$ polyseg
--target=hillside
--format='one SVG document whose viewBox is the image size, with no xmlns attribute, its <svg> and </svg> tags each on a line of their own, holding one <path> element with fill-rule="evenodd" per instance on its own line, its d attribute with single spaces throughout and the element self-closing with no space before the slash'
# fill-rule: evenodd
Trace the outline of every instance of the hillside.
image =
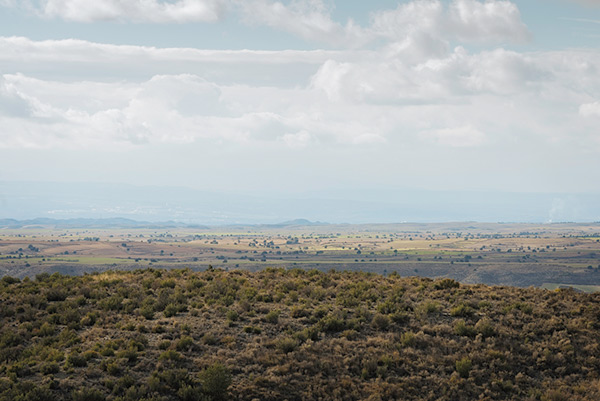
<svg viewBox="0 0 600 401">
<path fill-rule="evenodd" d="M 203 272 L 146 269 L 129 272 L 111 272 L 73 276 L 40 274 L 34 279 L 5 277 L 0 282 L 0 400 L 285 400 L 375 400 L 396 399 L 441 400 L 475 399 L 496 400 L 600 400 L 600 294 L 581 294 L 569 289 L 554 291 L 460 284 L 450 279 L 436 280 L 349 272 L 267 269 L 259 272 L 210 270 Z"/>
</svg>

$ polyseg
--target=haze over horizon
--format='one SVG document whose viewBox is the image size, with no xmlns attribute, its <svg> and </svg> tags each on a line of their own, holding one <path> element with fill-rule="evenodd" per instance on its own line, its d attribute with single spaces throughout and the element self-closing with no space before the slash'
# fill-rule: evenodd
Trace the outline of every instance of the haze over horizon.
<svg viewBox="0 0 600 401">
<path fill-rule="evenodd" d="M 126 217 L 153 221 L 174 219 L 204 224 L 237 223 L 270 223 L 299 218 L 331 222 L 472 221 L 600 221 L 600 3 L 589 0 L 415 0 L 411 1 L 257 0 L 132 0 L 128 2 L 113 0 L 0 0 L 0 218 L 71 217 Z"/>
</svg>

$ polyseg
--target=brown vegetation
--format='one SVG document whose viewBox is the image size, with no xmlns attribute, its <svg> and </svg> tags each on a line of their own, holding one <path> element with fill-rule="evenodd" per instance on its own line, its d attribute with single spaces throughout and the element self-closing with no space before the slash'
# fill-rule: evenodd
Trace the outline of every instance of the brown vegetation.
<svg viewBox="0 0 600 401">
<path fill-rule="evenodd" d="M 448 400 L 470 399 L 559 400 L 600 400 L 600 294 L 582 294 L 569 290 L 552 291 L 506 287 L 466 286 L 449 279 L 404 278 L 355 272 L 330 272 L 272 269 L 256 272 L 214 270 L 198 273 L 187 270 L 147 270 L 112 272 L 75 277 L 41 274 L 33 280 L 4 277 L 0 282 L 0 400 L 234 400 L 389 399 Z"/>
</svg>

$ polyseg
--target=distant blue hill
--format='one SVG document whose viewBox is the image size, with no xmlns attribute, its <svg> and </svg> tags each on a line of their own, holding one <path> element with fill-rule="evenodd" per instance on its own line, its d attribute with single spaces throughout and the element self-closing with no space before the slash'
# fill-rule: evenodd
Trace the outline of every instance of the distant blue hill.
<svg viewBox="0 0 600 401">
<path fill-rule="evenodd" d="M 156 224 L 163 226 L 183 224 L 206 226 L 241 225 L 314 225 L 324 221 L 334 224 L 387 223 L 414 222 L 419 223 L 464 221 L 545 223 L 550 222 L 591 222 L 600 220 L 600 193 L 519 193 L 484 191 L 434 191 L 397 188 L 392 185 L 383 189 L 356 188 L 336 189 L 290 194 L 285 192 L 255 193 L 211 192 L 181 187 L 161 187 L 98 183 L 0 182 L 0 219 L 32 220 L 31 224 L 44 224 L 40 217 L 64 221 L 65 226 L 71 224 L 69 220 L 78 220 L 74 225 L 82 224 L 81 219 L 101 220 L 112 219 L 110 224 L 122 227 Z M 105 224 L 98 221 L 90 221 L 85 224 Z M 306 220 L 295 220 L 300 216 Z"/>
</svg>

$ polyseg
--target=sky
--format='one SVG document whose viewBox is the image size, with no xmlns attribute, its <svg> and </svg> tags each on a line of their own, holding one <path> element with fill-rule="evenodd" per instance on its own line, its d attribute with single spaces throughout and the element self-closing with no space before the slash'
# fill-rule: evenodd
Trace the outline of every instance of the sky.
<svg viewBox="0 0 600 401">
<path fill-rule="evenodd" d="M 416 0 L 412 1 L 312 0 L 0 0 L 0 182 L 73 183 L 107 183 L 165 187 L 277 197 L 335 193 L 358 199 L 370 191 L 377 194 L 407 191 L 450 191 L 573 195 L 600 193 L 600 0 Z"/>
</svg>

